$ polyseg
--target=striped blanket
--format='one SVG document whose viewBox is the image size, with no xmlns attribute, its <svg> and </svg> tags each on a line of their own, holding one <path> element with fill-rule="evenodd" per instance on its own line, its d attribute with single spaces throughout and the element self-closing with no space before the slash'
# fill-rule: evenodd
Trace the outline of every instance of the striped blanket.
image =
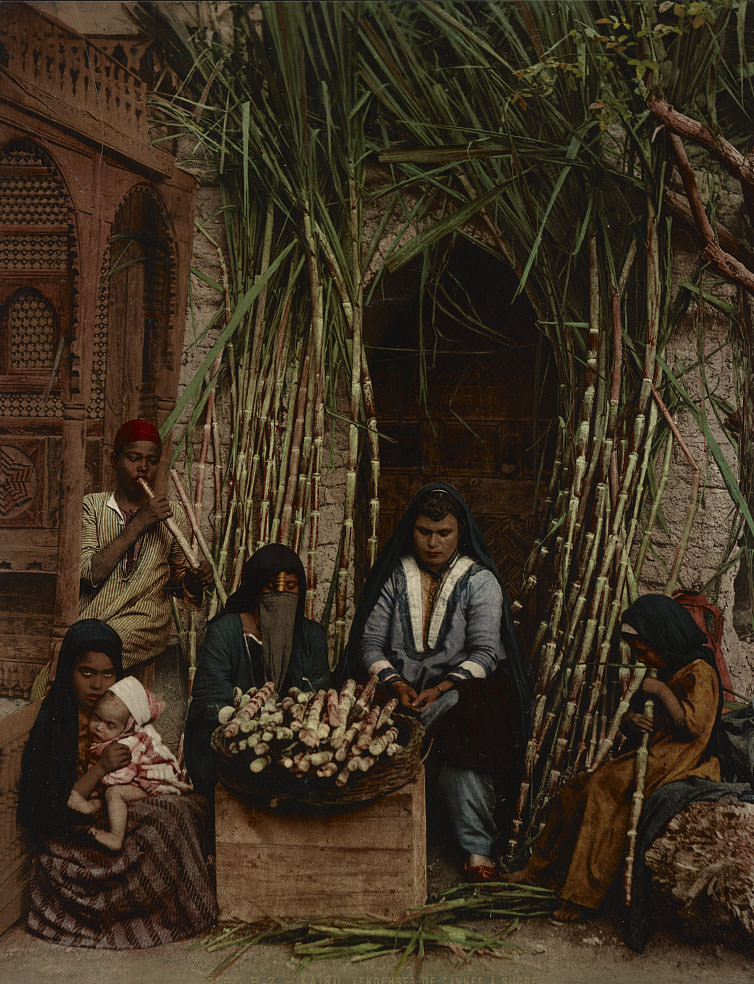
<svg viewBox="0 0 754 984">
<path fill-rule="evenodd" d="M 119 950 L 140 949 L 182 940 L 209 928 L 218 917 L 213 875 L 207 864 L 208 801 L 198 795 L 178 796 L 166 795 L 139 801 L 129 807 L 127 832 L 122 851 L 113 854 L 98 846 L 83 829 L 72 831 L 66 839 L 49 839 L 31 863 L 29 930 L 48 941 L 70 946 Z"/>
</svg>

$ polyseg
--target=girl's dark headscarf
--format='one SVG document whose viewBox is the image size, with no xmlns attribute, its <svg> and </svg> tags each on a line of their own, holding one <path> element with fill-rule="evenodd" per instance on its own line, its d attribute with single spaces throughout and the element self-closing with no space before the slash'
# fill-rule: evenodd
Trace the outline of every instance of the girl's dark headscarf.
<svg viewBox="0 0 754 984">
<path fill-rule="evenodd" d="M 638 598 L 621 616 L 621 623 L 626 623 L 636 630 L 640 638 L 650 646 L 663 659 L 665 666 L 658 675 L 668 678 L 690 662 L 700 658 L 715 666 L 714 654 L 707 644 L 707 637 L 686 608 L 672 598 L 662 594 L 647 594 Z"/>
<path fill-rule="evenodd" d="M 621 615 L 621 623 L 630 625 L 642 640 L 650 646 L 664 662 L 664 666 L 658 670 L 658 679 L 666 681 L 686 665 L 698 659 L 704 660 L 711 665 L 717 675 L 719 696 L 718 719 L 722 708 L 723 690 L 713 651 L 708 645 L 707 637 L 687 609 L 674 599 L 665 595 L 652 593 L 640 597 Z"/>
<path fill-rule="evenodd" d="M 18 817 L 33 837 L 41 838 L 61 832 L 74 821 L 81 823 L 82 815 L 69 810 L 67 804 L 70 791 L 77 778 L 79 704 L 73 685 L 73 669 L 84 652 L 103 652 L 110 658 L 118 678 L 122 675 L 122 643 L 119 635 L 107 624 L 96 619 L 84 619 L 73 624 L 64 636 L 58 658 L 56 676 L 51 688 L 41 705 L 22 756 Z"/>
<path fill-rule="evenodd" d="M 501 640 L 507 657 L 511 675 L 515 683 L 522 720 L 523 734 L 527 732 L 527 719 L 529 707 L 529 689 L 526 670 L 517 639 L 511 611 L 503 583 L 480 530 L 465 500 L 453 486 L 441 483 L 433 483 L 423 487 L 415 496 L 392 535 L 379 555 L 366 580 L 353 619 L 342 670 L 338 673 L 340 679 L 355 672 L 358 662 L 359 645 L 367 619 L 377 601 L 383 586 L 403 555 L 413 552 L 413 533 L 415 524 L 428 493 L 441 492 L 453 499 L 459 515 L 459 552 L 470 557 L 493 574 L 499 582 L 502 592 Z"/>
<path fill-rule="evenodd" d="M 250 612 L 257 609 L 259 597 L 264 586 L 278 574 L 282 572 L 290 572 L 296 575 L 299 587 L 299 598 L 296 616 L 296 629 L 300 628 L 304 615 L 307 587 L 305 571 L 301 560 L 293 550 L 283 544 L 272 543 L 259 548 L 246 563 L 243 570 L 240 586 L 227 600 L 222 613 L 230 613 Z"/>
</svg>

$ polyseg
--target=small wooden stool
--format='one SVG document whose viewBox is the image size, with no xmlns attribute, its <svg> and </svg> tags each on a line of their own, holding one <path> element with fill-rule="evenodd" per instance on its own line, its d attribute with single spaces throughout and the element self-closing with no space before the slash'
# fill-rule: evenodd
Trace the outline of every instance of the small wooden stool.
<svg viewBox="0 0 754 984">
<path fill-rule="evenodd" d="M 426 898 L 426 828 L 423 766 L 414 779 L 398 790 L 366 805 L 320 815 L 300 817 L 285 815 L 247 805 L 218 783 L 215 796 L 217 892 L 221 920 L 256 921 L 265 917 L 308 919 L 326 916 L 371 916 L 396 918 L 408 908 L 423 904 Z"/>
</svg>

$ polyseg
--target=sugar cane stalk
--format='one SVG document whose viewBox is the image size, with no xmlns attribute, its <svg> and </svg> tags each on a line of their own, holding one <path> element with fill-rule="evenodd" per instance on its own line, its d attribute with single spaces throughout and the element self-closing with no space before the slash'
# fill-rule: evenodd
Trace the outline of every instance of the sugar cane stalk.
<svg viewBox="0 0 754 984">
<path fill-rule="evenodd" d="M 216 590 L 223 605 L 227 597 L 224 587 L 220 579 L 209 547 L 202 533 L 198 522 L 189 503 L 187 494 L 175 469 L 171 469 L 171 477 L 178 493 L 192 528 L 198 544 L 212 572 Z"/>
<path fill-rule="evenodd" d="M 194 554 L 188 542 L 172 517 L 169 517 L 164 520 L 165 525 L 184 554 L 189 563 L 190 567 L 194 570 L 198 569 L 200 565 L 200 561 Z M 142 478 L 138 478 L 137 483 L 142 489 L 150 500 L 154 497 L 154 493 L 146 481 Z"/>
<path fill-rule="evenodd" d="M 624 874 L 624 892 L 626 907 L 631 905 L 636 842 L 638 826 L 643 804 L 646 781 L 650 732 L 644 732 L 640 745 L 636 752 L 635 761 L 635 776 L 629 827 L 627 836 L 628 846 Z M 652 699 L 647 699 L 644 704 L 643 713 L 652 723 L 654 716 L 654 703 Z M 657 668 L 651 667 L 648 671 L 647 676 L 652 679 L 657 679 Z"/>
</svg>

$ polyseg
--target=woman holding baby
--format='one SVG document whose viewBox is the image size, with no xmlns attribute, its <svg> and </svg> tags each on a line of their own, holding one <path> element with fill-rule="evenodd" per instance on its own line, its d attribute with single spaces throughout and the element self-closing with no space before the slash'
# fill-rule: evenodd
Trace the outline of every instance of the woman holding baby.
<svg viewBox="0 0 754 984">
<path fill-rule="evenodd" d="M 196 795 L 174 795 L 186 791 L 168 780 L 177 774 L 169 753 L 150 724 L 155 710 L 149 695 L 136 681 L 117 687 L 122 674 L 122 646 L 119 634 L 98 619 L 85 619 L 73 624 L 63 640 L 54 684 L 42 704 L 23 756 L 18 815 L 35 844 L 30 883 L 29 929 L 45 939 L 67 945 L 113 949 L 137 949 L 184 939 L 210 926 L 218 918 L 214 887 L 206 861 L 207 801 Z M 99 793 L 109 800 L 126 801 L 125 834 L 120 850 L 115 840 L 94 836 L 92 831 L 114 824 L 112 810 L 98 822 Z M 108 741 L 96 721 L 116 707 L 118 732 Z M 165 778 L 164 787 L 139 783 L 140 764 Z M 129 712 L 106 703 L 94 714 L 104 694 L 116 685 L 116 696 Z M 123 795 L 122 789 L 141 790 Z M 118 795 L 106 792 L 121 787 Z"/>
</svg>

